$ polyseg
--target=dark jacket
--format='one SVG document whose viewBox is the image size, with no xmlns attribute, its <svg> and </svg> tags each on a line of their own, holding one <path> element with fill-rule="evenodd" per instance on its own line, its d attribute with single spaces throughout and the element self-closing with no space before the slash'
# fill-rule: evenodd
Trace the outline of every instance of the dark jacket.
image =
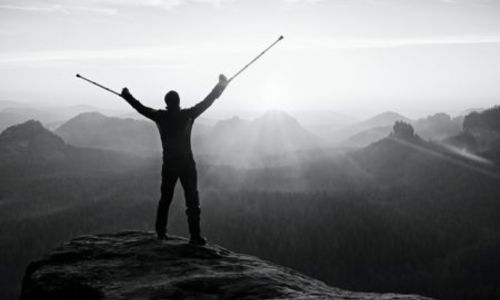
<svg viewBox="0 0 500 300">
<path fill-rule="evenodd" d="M 155 122 L 159 130 L 162 144 L 164 160 L 175 162 L 189 161 L 193 161 L 193 156 L 191 148 L 191 131 L 194 120 L 213 104 L 216 99 L 220 97 L 225 87 L 217 84 L 215 87 L 204 100 L 192 107 L 187 109 L 178 109 L 156 110 L 143 105 L 136 99 L 130 95 L 124 98 L 129 104 L 141 114 Z"/>
</svg>

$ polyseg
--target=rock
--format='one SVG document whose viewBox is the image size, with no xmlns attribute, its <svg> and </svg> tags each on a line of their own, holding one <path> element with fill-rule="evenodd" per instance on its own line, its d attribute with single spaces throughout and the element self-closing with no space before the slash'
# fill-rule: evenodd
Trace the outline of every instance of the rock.
<svg viewBox="0 0 500 300">
<path fill-rule="evenodd" d="M 424 300 L 429 298 L 413 295 L 380 294 L 352 292 L 334 288 L 290 269 L 276 265 L 251 256 L 235 253 L 218 246 L 211 244 L 204 247 L 192 246 L 184 238 L 176 237 L 167 241 L 157 241 L 154 233 L 148 232 L 128 231 L 120 233 L 82 236 L 74 239 L 53 251 L 40 260 L 28 266 L 23 283 L 21 300 L 36 299 L 167 299 L 336 299 Z"/>
</svg>

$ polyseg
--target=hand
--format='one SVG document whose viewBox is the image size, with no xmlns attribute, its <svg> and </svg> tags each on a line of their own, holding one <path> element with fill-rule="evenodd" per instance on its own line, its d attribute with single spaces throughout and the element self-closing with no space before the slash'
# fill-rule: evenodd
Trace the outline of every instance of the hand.
<svg viewBox="0 0 500 300">
<path fill-rule="evenodd" d="M 219 82 L 218 84 L 223 87 L 226 87 L 227 86 L 229 82 L 227 78 L 224 74 L 220 74 L 219 77 Z"/>
<path fill-rule="evenodd" d="M 122 98 L 127 99 L 133 98 L 133 97 L 130 93 L 128 89 L 128 87 L 127 89 L 126 87 L 122 89 L 121 96 Z"/>
</svg>

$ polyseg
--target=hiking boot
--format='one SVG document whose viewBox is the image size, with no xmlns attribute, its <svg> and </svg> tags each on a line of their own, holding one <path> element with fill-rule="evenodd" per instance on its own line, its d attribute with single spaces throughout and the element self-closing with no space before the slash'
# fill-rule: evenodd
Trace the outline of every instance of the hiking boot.
<svg viewBox="0 0 500 300">
<path fill-rule="evenodd" d="M 199 236 L 192 236 L 189 242 L 189 243 L 193 245 L 202 246 L 206 244 L 207 242 L 206 238 Z"/>
<path fill-rule="evenodd" d="M 172 238 L 165 233 L 158 233 L 157 231 L 157 239 L 160 240 L 171 240 Z"/>
</svg>

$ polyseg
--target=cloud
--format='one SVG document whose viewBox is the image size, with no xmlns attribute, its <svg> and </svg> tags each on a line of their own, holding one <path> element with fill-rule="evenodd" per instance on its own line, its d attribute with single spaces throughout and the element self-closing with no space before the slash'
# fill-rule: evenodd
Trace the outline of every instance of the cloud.
<svg viewBox="0 0 500 300">
<path fill-rule="evenodd" d="M 170 10 L 181 5 L 185 4 L 188 0 L 144 0 L 140 1 L 130 0 L 102 0 L 98 1 L 92 0 L 95 5 L 111 7 L 150 7 L 161 8 L 166 10 Z"/>
<path fill-rule="evenodd" d="M 500 44 L 500 35 L 493 35 L 491 36 L 449 36 L 427 37 L 394 38 L 380 39 L 372 39 L 368 38 L 352 39 L 339 38 L 339 39 L 329 37 L 314 39 L 302 40 L 295 44 L 297 45 L 305 45 L 297 47 L 325 49 L 361 49 L 365 48 L 369 49 L 419 46 L 462 45 L 487 44 Z"/>
<path fill-rule="evenodd" d="M 220 55 L 240 53 L 253 54 L 252 48 L 248 45 L 240 44 L 236 45 L 226 44 L 200 43 L 187 44 L 167 46 L 124 48 L 103 49 L 95 50 L 91 49 L 81 50 L 75 49 L 43 51 L 15 52 L 0 52 L 0 65 L 13 65 L 52 62 L 68 62 L 75 63 L 85 61 L 114 62 L 127 60 L 144 63 L 149 62 L 163 62 L 167 61 L 172 62 L 190 57 L 194 57 L 199 56 L 202 49 L 204 55 Z"/>
<path fill-rule="evenodd" d="M 72 9 L 76 11 L 81 11 L 95 13 L 109 15 L 114 15 L 118 14 L 118 10 L 115 8 L 98 7 L 80 6 L 74 6 L 70 9 Z"/>
<path fill-rule="evenodd" d="M 204 54 L 210 53 L 217 55 L 241 53 L 252 54 L 253 44 L 223 44 L 189 43 L 180 45 L 170 46 L 106 49 L 96 50 L 73 50 L 75 49 L 52 51 L 14 52 L 0 52 L 0 64 L 10 64 L 65 61 L 73 62 L 90 61 L 118 61 L 126 59 L 141 61 L 164 61 L 167 56 L 173 61 L 191 56 L 199 55 L 199 49 L 203 49 Z M 282 46 L 291 51 L 341 49 L 376 49 L 421 46 L 483 45 L 500 45 L 500 35 L 496 36 L 467 36 L 459 37 L 455 36 L 408 38 L 378 39 L 337 39 L 329 37 L 310 39 L 300 38 L 291 40 Z"/>
<path fill-rule="evenodd" d="M 47 5 L 43 6 L 29 5 L 18 5 L 0 4 L 0 9 L 7 10 L 29 11 L 38 12 L 59 12 L 68 13 L 68 12 L 63 6 L 59 5 Z"/>
<path fill-rule="evenodd" d="M 70 14 L 74 12 L 86 12 L 102 14 L 109 15 L 114 15 L 118 13 L 117 9 L 104 7 L 92 6 L 67 5 L 53 4 L 40 6 L 36 5 L 8 5 L 10 4 L 2 5 L 0 3 L 0 10 L 10 10 L 30 12 L 38 12 L 55 13 L 59 13 Z"/>
<path fill-rule="evenodd" d="M 140 7 L 159 8 L 169 11 L 181 6 L 189 4 L 196 4 L 198 3 L 212 5 L 219 8 L 223 3 L 235 0 L 144 0 L 140 1 L 134 0 L 89 0 L 85 2 L 75 0 L 68 0 L 64 1 L 60 0 L 53 0 L 40 4 L 40 1 L 26 1 L 21 4 L 6 0 L 0 0 L 0 10 L 13 10 L 29 12 L 56 12 L 70 14 L 68 13 L 79 11 L 84 11 L 110 15 L 117 13 L 119 9 L 126 8 Z"/>
<path fill-rule="evenodd" d="M 124 49 L 94 50 L 64 50 L 48 51 L 5 53 L 0 54 L 0 64 L 19 63 L 48 62 L 46 61 L 73 61 L 96 60 L 106 59 L 107 60 L 118 60 L 134 58 L 146 57 L 150 58 L 159 56 L 166 53 L 170 53 L 174 50 L 166 48 L 126 48 Z"/>
<path fill-rule="evenodd" d="M 322 0 L 281 0 L 286 4 L 296 4 L 300 3 L 313 4 L 318 3 L 324 1 Z"/>
</svg>

